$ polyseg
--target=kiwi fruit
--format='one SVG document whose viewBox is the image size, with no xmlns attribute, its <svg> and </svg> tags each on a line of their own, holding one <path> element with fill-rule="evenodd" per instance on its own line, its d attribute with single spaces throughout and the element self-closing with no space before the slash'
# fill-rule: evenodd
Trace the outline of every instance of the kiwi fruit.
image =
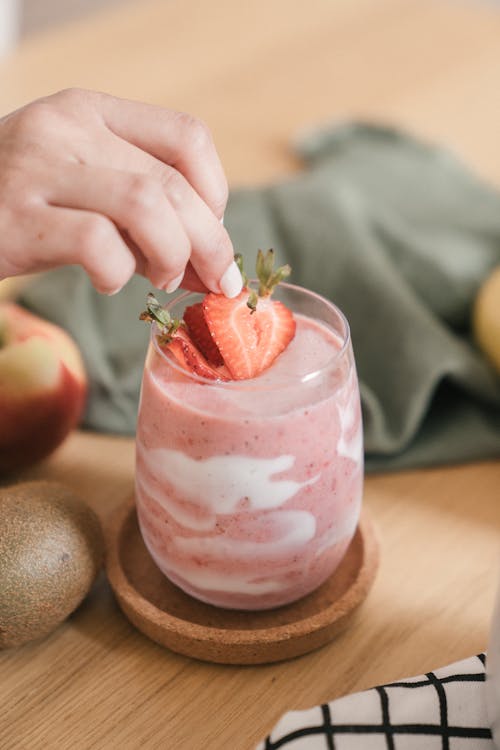
<svg viewBox="0 0 500 750">
<path fill-rule="evenodd" d="M 53 482 L 34 481 L 0 488 L 0 648 L 17 646 L 42 637 L 51 632 L 77 608 L 89 591 L 102 564 L 104 549 L 102 530 L 98 517 L 90 507 L 63 485 Z"/>
</svg>

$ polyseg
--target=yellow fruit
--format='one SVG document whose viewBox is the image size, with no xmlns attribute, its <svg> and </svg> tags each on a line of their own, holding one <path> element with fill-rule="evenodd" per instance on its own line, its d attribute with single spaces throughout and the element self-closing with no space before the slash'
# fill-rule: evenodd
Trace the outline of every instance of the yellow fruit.
<svg viewBox="0 0 500 750">
<path fill-rule="evenodd" d="M 486 280 L 481 287 L 476 298 L 473 313 L 473 331 L 476 342 L 493 365 L 500 372 L 500 266 L 498 266 Z"/>
</svg>

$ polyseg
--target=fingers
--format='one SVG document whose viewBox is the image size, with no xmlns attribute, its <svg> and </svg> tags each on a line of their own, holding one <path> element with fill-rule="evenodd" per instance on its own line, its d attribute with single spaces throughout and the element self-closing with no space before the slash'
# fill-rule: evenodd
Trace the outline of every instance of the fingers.
<svg viewBox="0 0 500 750">
<path fill-rule="evenodd" d="M 233 260 L 234 250 L 227 231 L 204 202 L 181 174 L 174 169 L 165 166 L 161 179 L 164 192 L 184 227 L 191 244 L 190 263 L 201 281 L 209 289 L 217 293 L 222 291 L 229 296 L 236 296 L 241 289 L 241 276 Z"/>
<path fill-rule="evenodd" d="M 57 217 L 65 223 L 60 229 L 50 226 L 51 246 L 36 240 L 31 258 L 25 253 L 14 253 L 9 266 L 22 265 L 16 255 L 23 255 L 25 265 L 79 262 L 77 251 L 82 253 L 82 261 L 99 289 L 109 291 L 119 288 L 136 269 L 146 275 L 155 286 L 171 291 L 185 278 L 185 282 L 235 297 L 241 287 L 241 277 L 233 261 L 233 248 L 227 232 L 220 223 L 227 197 L 227 185 L 211 136 L 204 125 L 184 114 L 91 92 L 68 90 L 45 98 L 14 115 L 7 131 L 7 143 L 3 156 L 0 141 L 0 160 L 8 176 L 2 210 L 8 226 L 22 236 L 20 219 L 26 218 L 25 237 L 36 226 L 31 220 L 39 206 L 51 211 L 44 215 L 49 224 Z M 113 271 L 113 263 L 120 263 L 117 271 Z"/>
<path fill-rule="evenodd" d="M 227 232 L 208 207 L 180 173 L 172 168 L 164 166 L 161 180 L 146 174 L 134 174 L 117 170 L 74 165 L 70 165 L 54 176 L 46 197 L 50 203 L 100 213 L 110 218 L 140 252 L 146 261 L 143 271 L 156 287 L 172 292 L 181 284 L 189 259 L 198 277 L 207 288 L 215 292 L 222 292 L 234 297 L 241 289 L 241 277 L 233 262 L 233 249 Z"/>
<path fill-rule="evenodd" d="M 219 219 L 223 216 L 228 196 L 227 181 L 210 132 L 204 123 L 184 113 L 172 111 L 159 107 L 123 99 L 118 99 L 104 94 L 100 96 L 98 105 L 106 125 L 116 135 L 155 157 L 165 163 L 176 168 L 187 180 Z"/>
<path fill-rule="evenodd" d="M 67 208 L 47 206 L 33 218 L 35 227 L 32 254 L 44 260 L 38 263 L 38 270 L 63 264 L 78 264 L 84 267 L 97 291 L 108 294 L 113 294 L 120 290 L 134 274 L 136 266 L 134 257 L 112 222 L 100 214 Z"/>
<path fill-rule="evenodd" d="M 127 235 L 146 260 L 143 271 L 156 287 L 172 291 L 177 288 L 182 280 L 191 250 L 190 241 L 176 213 L 164 193 L 160 181 L 144 174 L 134 174 L 111 169 L 88 167 L 81 165 L 70 165 L 56 175 L 46 193 L 46 198 L 51 204 L 100 213 L 112 220 Z"/>
</svg>

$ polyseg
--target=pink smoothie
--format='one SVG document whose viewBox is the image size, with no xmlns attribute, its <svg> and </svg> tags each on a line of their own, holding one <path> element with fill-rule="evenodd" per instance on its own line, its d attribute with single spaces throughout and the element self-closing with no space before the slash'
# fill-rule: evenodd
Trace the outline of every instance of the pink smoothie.
<svg viewBox="0 0 500 750">
<path fill-rule="evenodd" d="M 137 435 L 136 499 L 140 526 L 146 544 L 157 565 L 171 581 L 196 598 L 221 607 L 244 609 L 265 609 L 289 603 L 314 590 L 335 570 L 346 550 L 358 522 L 362 491 L 362 430 L 358 386 L 351 348 L 329 326 L 302 315 L 296 315 L 297 331 L 294 340 L 267 371 L 253 380 L 218 384 L 201 383 L 184 373 L 151 343 L 143 380 Z"/>
</svg>

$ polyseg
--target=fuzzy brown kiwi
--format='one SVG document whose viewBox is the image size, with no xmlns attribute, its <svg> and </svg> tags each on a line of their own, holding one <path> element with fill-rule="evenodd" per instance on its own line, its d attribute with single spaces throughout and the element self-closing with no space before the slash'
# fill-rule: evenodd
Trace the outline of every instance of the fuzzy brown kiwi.
<svg viewBox="0 0 500 750">
<path fill-rule="evenodd" d="M 103 535 L 98 517 L 88 505 L 64 486 L 53 482 L 33 481 L 0 488 L 0 648 L 15 646 L 43 637 L 53 630 L 77 608 L 89 591 L 102 564 L 104 551 Z"/>
</svg>

